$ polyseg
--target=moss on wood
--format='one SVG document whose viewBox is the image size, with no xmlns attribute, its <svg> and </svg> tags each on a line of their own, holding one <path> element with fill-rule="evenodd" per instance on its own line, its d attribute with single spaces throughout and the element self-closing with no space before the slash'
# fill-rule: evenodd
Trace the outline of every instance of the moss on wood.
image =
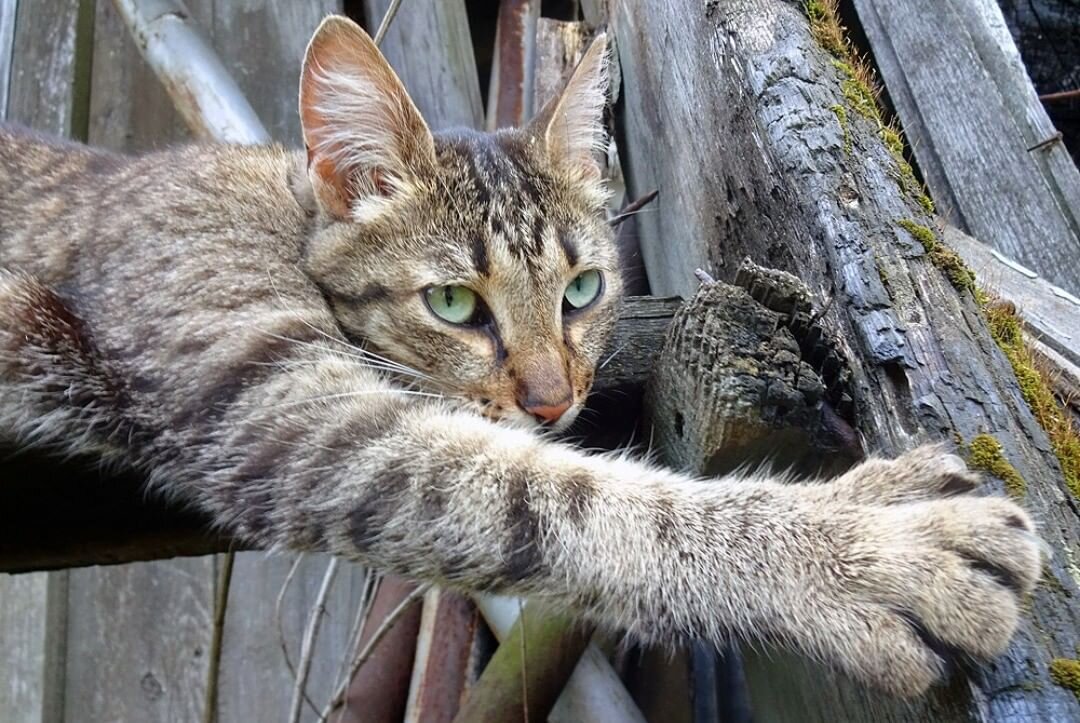
<svg viewBox="0 0 1080 723">
<path fill-rule="evenodd" d="M 1002 446 L 995 438 L 987 434 L 980 434 L 973 438 L 970 445 L 968 463 L 970 467 L 984 471 L 1000 479 L 1004 482 L 1006 490 L 1011 496 L 1020 498 L 1025 495 L 1027 488 L 1026 482 L 1011 463 L 1005 458 Z"/>
<path fill-rule="evenodd" d="M 904 229 L 916 240 L 922 245 L 932 263 L 944 272 L 954 286 L 959 290 L 968 290 L 974 294 L 976 290 L 974 273 L 968 268 L 959 254 L 940 241 L 937 234 L 934 230 L 911 219 L 900 219 L 895 222 Z"/>
<path fill-rule="evenodd" d="M 1080 430 L 1054 395 L 1045 373 L 1039 368 L 1036 359 L 1024 340 L 1021 323 L 1014 306 L 1010 303 L 988 300 L 983 306 L 991 335 L 1002 350 L 1012 367 L 1022 394 L 1038 422 L 1047 433 L 1062 470 L 1067 488 L 1076 497 L 1080 500 Z"/>
<path fill-rule="evenodd" d="M 873 123 L 880 139 L 895 162 L 894 177 L 902 192 L 917 203 L 928 214 L 934 213 L 934 205 L 925 188 L 918 180 L 911 165 L 905 158 L 905 145 L 902 134 L 894 125 L 885 123 L 879 102 L 880 89 L 870 65 L 853 48 L 839 19 L 836 0 L 807 0 L 804 7 L 809 20 L 812 35 L 822 47 L 834 56 L 833 65 L 841 75 L 841 92 L 849 108 Z M 850 151 L 851 142 L 845 126 L 845 151 Z M 847 115 L 842 120 L 833 105 L 832 109 L 844 127 Z"/>
<path fill-rule="evenodd" d="M 1051 680 L 1056 684 L 1064 688 L 1070 690 L 1080 701 L 1080 660 L 1064 658 L 1057 658 L 1050 661 L 1049 671 Z"/>
</svg>

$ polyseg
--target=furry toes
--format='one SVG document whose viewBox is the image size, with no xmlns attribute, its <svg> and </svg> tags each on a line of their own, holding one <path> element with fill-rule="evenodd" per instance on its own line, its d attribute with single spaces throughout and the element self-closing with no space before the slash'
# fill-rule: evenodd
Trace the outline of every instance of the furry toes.
<svg viewBox="0 0 1080 723">
<path fill-rule="evenodd" d="M 1009 499 L 971 494 L 980 484 L 979 475 L 970 471 L 963 460 L 940 446 L 922 446 L 893 460 L 871 459 L 832 482 L 811 485 L 804 491 L 830 541 L 830 549 L 819 562 L 819 569 L 829 580 L 820 587 L 826 591 L 816 615 L 823 623 L 818 629 L 801 631 L 809 649 L 814 650 L 860 681 L 899 695 L 916 696 L 944 677 L 952 663 L 965 660 L 986 661 L 1004 652 L 1019 624 L 1022 599 L 1034 589 L 1041 571 L 1041 544 L 1030 516 Z"/>
<path fill-rule="evenodd" d="M 946 451 L 943 445 L 927 445 L 916 448 L 893 460 L 874 458 L 860 464 L 834 481 L 824 485 L 835 498 L 863 504 L 890 504 L 952 496 L 971 492 L 980 486 L 981 480 L 978 474 L 968 469 L 963 459 Z"/>
<path fill-rule="evenodd" d="M 1010 500 L 959 494 L 948 498 L 882 506 L 855 506 L 852 543 L 837 556 L 843 570 L 837 604 L 851 615 L 840 630 L 831 631 L 840 641 L 836 653 L 842 667 L 858 679 L 901 695 L 920 695 L 932 681 L 941 680 L 950 662 L 968 659 L 986 661 L 1004 652 L 1019 623 L 1022 599 L 1034 589 L 1041 570 L 1040 544 L 1029 516 Z M 928 488 L 942 490 L 944 474 Z M 955 464 L 942 464 L 955 477 Z"/>
</svg>

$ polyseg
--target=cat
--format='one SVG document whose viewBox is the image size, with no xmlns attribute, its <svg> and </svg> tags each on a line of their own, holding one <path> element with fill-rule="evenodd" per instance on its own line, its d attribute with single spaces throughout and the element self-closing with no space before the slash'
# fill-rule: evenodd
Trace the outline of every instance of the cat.
<svg viewBox="0 0 1080 723">
<path fill-rule="evenodd" d="M 675 643 L 692 635 L 719 643 L 733 635 L 783 644 L 892 694 L 916 696 L 944 676 L 949 653 L 986 660 L 1005 650 L 1040 571 L 1040 546 L 1031 519 L 1010 500 L 972 494 L 980 482 L 961 459 L 936 446 L 918 448 L 896 460 L 870 459 L 834 481 L 784 484 L 763 474 L 703 481 L 623 456 L 590 454 L 550 439 L 580 411 L 617 313 L 622 286 L 596 151 L 604 144 L 602 117 L 607 93 L 607 38 L 599 35 L 557 97 L 521 130 L 430 132 L 399 80 L 364 31 L 347 19 L 331 16 L 316 30 L 305 57 L 299 94 L 305 150 L 201 144 L 130 158 L 5 127 L 0 132 L 0 429 L 6 437 L 141 470 L 151 488 L 194 504 L 232 534 L 265 549 L 319 550 L 453 588 L 531 596 L 648 643 Z"/>
</svg>

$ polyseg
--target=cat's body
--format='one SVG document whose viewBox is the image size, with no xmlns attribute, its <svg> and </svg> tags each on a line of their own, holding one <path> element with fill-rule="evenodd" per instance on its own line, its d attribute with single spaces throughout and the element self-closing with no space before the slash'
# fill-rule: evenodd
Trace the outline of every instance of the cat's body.
<svg viewBox="0 0 1080 723">
<path fill-rule="evenodd" d="M 943 674 L 942 648 L 988 658 L 1004 648 L 1018 621 L 1018 594 L 1031 589 L 1040 566 L 1031 521 L 1010 501 L 967 495 L 976 483 L 959 459 L 928 448 L 894 462 L 871 461 L 829 485 L 783 485 L 766 479 L 699 481 L 632 460 L 593 456 L 483 417 L 564 425 L 580 407 L 611 325 L 619 290 L 613 243 L 602 217 L 603 194 L 587 158 L 602 101 L 600 51 L 592 52 L 566 90 L 575 107 L 553 106 L 530 131 L 431 137 L 394 88 L 369 41 L 339 19 L 323 27 L 312 45 L 301 95 L 308 155 L 275 148 L 195 147 L 129 159 L 0 128 L 0 352 L 0 433 L 20 440 L 93 455 L 145 470 L 155 488 L 194 502 L 233 532 L 261 546 L 327 550 L 411 576 L 464 588 L 534 595 L 646 640 L 673 641 L 689 634 L 719 641 L 729 634 L 775 639 L 897 693 L 917 693 Z M 333 112 L 341 67 L 378 87 L 375 101 L 353 99 L 349 117 L 378 137 L 382 146 L 345 136 Z M 446 322 L 459 308 L 459 287 L 473 288 L 484 307 L 463 322 Z M 362 338 L 395 364 L 362 353 L 348 341 Z M 595 270 L 604 284 L 583 292 L 582 275 Z"/>
</svg>

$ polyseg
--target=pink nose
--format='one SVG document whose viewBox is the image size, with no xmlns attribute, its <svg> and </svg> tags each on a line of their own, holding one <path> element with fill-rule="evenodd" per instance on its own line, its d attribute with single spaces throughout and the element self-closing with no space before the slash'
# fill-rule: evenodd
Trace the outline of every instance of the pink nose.
<svg viewBox="0 0 1080 723">
<path fill-rule="evenodd" d="M 555 404 L 523 404 L 524 409 L 535 417 L 542 423 L 553 423 L 559 420 L 564 413 L 569 409 L 572 403 L 571 399 L 568 398 Z"/>
</svg>

